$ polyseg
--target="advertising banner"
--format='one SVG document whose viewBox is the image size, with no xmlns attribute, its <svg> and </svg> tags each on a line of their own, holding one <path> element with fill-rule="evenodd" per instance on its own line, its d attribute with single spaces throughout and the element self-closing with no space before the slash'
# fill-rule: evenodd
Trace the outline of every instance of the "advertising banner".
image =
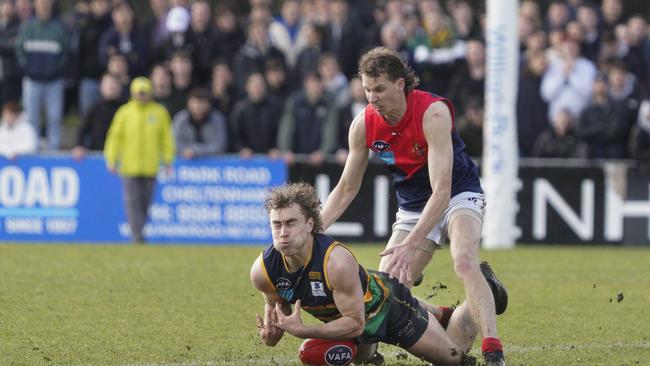
<svg viewBox="0 0 650 366">
<path fill-rule="evenodd" d="M 130 234 L 124 211 L 121 179 L 107 171 L 102 157 L 91 157 L 78 161 L 65 157 L 22 157 L 15 161 L 0 159 L 0 241 L 91 242 L 128 242 Z M 287 170 L 284 162 L 264 159 L 215 158 L 177 161 L 170 172 L 163 172 L 159 175 L 149 221 L 145 227 L 145 236 L 148 241 L 166 243 L 202 243 L 206 244 L 269 243 L 271 238 L 267 215 L 263 206 L 264 197 L 268 189 L 287 180 Z"/>
<path fill-rule="evenodd" d="M 520 168 L 519 172 L 522 184 L 522 189 L 519 193 L 518 200 L 520 207 L 517 222 L 522 234 L 517 240 L 520 243 L 546 243 L 550 244 L 587 243 L 605 243 L 604 234 L 605 188 L 605 173 L 601 167 L 540 167 L 531 166 Z"/>
<path fill-rule="evenodd" d="M 650 245 L 650 178 L 646 168 L 632 168 L 626 163 L 589 164 L 584 162 L 570 164 L 531 159 L 523 160 L 519 170 L 521 188 L 514 203 L 518 206 L 516 229 L 520 233 L 516 240 L 518 244 L 607 244 Z M 345 213 L 327 232 L 346 242 L 372 241 L 386 243 L 391 233 L 391 226 L 395 219 L 396 201 L 388 170 L 381 162 L 371 161 L 364 175 L 362 186 L 357 196 Z M 323 202 L 339 180 L 342 170 L 339 165 L 331 164 L 315 167 L 308 164 L 294 164 L 290 169 L 289 181 L 309 181 L 315 185 Z M 494 205 L 493 201 L 487 200 L 487 206 Z"/>
<path fill-rule="evenodd" d="M 262 202 L 269 188 L 290 181 L 305 181 L 314 184 L 323 203 L 338 181 L 343 167 L 334 163 L 326 163 L 318 167 L 299 162 L 288 167 L 283 161 L 263 159 L 246 160 L 226 157 L 190 161 L 178 160 L 170 172 L 159 175 L 149 219 L 145 227 L 145 238 L 151 242 L 167 244 L 267 244 L 272 241 L 267 217 Z M 521 186 L 516 202 L 519 207 L 516 224 L 520 235 L 516 239 L 518 244 L 605 244 L 650 245 L 650 180 L 647 167 L 632 166 L 624 163 L 553 165 L 543 161 L 522 161 L 519 171 Z M 77 161 L 69 157 L 21 157 L 16 160 L 0 159 L 0 242 L 103 243 L 130 243 L 130 232 L 124 212 L 121 178 L 107 171 L 103 158 L 96 156 Z M 390 175 L 383 163 L 371 160 L 365 173 L 361 189 L 343 216 L 326 231 L 343 242 L 386 242 L 390 236 L 397 206 Z"/>
<path fill-rule="evenodd" d="M 115 241 L 124 240 L 118 233 L 116 224 L 124 220 L 120 182 L 118 177 L 107 172 L 103 159 L 93 158 L 76 161 L 67 157 L 21 157 L 14 161 L 0 159 L 0 241 L 42 241 L 65 242 Z"/>
</svg>

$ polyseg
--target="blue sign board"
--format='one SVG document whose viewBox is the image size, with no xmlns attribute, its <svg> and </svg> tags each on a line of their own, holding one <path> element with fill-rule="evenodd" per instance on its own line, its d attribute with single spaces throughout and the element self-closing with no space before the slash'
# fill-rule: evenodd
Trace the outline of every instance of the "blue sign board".
<svg viewBox="0 0 650 366">
<path fill-rule="evenodd" d="M 77 161 L 69 157 L 20 157 L 14 161 L 0 158 L 0 241 L 87 242 L 129 242 L 130 234 L 124 210 L 121 180 L 119 176 L 109 173 L 102 158 L 96 156 Z M 161 170 L 156 187 L 154 201 L 151 207 L 149 220 L 145 227 L 145 236 L 149 241 L 162 243 L 251 244 L 270 243 L 271 239 L 268 217 L 263 206 L 264 198 L 269 188 L 284 183 L 287 179 L 287 167 L 282 161 L 259 158 L 246 160 L 230 157 L 177 161 L 170 171 Z"/>
</svg>

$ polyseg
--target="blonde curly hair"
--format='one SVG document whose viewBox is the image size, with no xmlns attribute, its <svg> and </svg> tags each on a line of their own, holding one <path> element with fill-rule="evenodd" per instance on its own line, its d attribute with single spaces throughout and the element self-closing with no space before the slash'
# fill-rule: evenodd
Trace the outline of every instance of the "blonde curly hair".
<svg viewBox="0 0 650 366">
<path fill-rule="evenodd" d="M 317 195 L 315 188 L 310 184 L 303 182 L 298 183 L 286 183 L 272 189 L 265 200 L 265 207 L 268 213 L 275 208 L 275 210 L 289 207 L 295 203 L 299 205 L 303 214 L 307 219 L 312 218 L 314 222 L 312 233 L 314 233 L 322 231 L 322 222 L 320 214 L 321 203 Z"/>
</svg>

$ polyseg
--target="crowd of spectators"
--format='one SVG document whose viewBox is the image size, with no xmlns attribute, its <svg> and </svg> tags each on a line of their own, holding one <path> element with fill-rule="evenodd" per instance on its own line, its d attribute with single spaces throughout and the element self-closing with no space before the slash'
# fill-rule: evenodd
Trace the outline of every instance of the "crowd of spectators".
<svg viewBox="0 0 650 366">
<path fill-rule="evenodd" d="M 315 165 L 332 155 L 340 162 L 345 161 L 349 123 L 366 103 L 356 71 L 357 61 L 364 51 L 381 44 L 397 51 L 412 65 L 422 80 L 419 88 L 447 97 L 456 105 L 456 125 L 471 155 L 479 158 L 482 152 L 483 97 L 486 63 L 484 2 L 460 0 L 250 0 L 243 14 L 223 2 L 204 0 L 149 0 L 146 14 L 137 13 L 131 0 L 78 0 L 66 11 L 57 0 L 0 0 L 0 103 L 3 107 L 0 144 L 16 143 L 22 147 L 11 151 L 11 156 L 24 152 L 70 149 L 78 159 L 89 151 L 102 151 L 109 126 L 117 109 L 128 101 L 130 80 L 143 75 L 152 81 L 152 97 L 170 113 L 179 157 L 190 158 L 221 154 L 238 154 L 245 158 L 260 153 L 293 161 L 298 153 Z M 622 0 L 573 0 L 544 2 L 521 0 L 519 10 L 520 68 L 517 107 L 519 149 L 521 157 L 569 157 L 607 159 L 650 159 L 650 31 L 646 14 L 629 13 Z M 65 112 L 79 115 L 78 138 L 70 144 L 62 143 L 62 123 Z M 36 133 L 36 144 L 27 141 Z"/>
</svg>

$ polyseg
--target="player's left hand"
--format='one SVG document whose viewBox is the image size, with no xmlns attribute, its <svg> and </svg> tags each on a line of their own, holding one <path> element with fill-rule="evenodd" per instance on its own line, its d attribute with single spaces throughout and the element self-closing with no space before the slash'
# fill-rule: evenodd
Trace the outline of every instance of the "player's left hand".
<svg viewBox="0 0 650 366">
<path fill-rule="evenodd" d="M 380 253 L 380 256 L 390 256 L 387 265 L 384 270 L 389 274 L 391 278 L 397 278 L 402 283 L 411 283 L 412 279 L 411 272 L 411 266 L 416 249 L 407 243 L 401 243 L 385 250 Z"/>
<path fill-rule="evenodd" d="M 303 327 L 303 323 L 301 317 L 301 305 L 300 300 L 296 300 L 295 307 L 292 313 L 288 315 L 284 314 L 279 304 L 276 303 L 275 313 L 277 321 L 274 325 L 283 330 L 294 336 L 301 338 L 300 331 Z"/>
</svg>

